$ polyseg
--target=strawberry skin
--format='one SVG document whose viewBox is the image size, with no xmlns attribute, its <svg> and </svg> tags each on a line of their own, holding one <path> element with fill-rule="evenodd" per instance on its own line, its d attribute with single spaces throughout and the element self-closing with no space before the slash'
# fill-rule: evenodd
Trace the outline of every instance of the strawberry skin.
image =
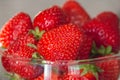
<svg viewBox="0 0 120 80">
<path fill-rule="evenodd" d="M 78 59 L 77 57 L 78 60 L 87 59 L 89 58 L 92 47 L 93 40 L 91 39 L 92 38 L 86 35 L 85 37 L 86 37 L 83 43 L 83 46 L 82 46 L 80 51 L 79 52 Z"/>
<path fill-rule="evenodd" d="M 106 24 L 117 29 L 118 29 L 119 25 L 119 20 L 118 16 L 114 13 L 109 11 L 104 11 L 106 12 L 103 12 L 97 15 L 96 19 L 104 23 L 105 24 Z"/>
<path fill-rule="evenodd" d="M 86 74 L 86 76 L 82 77 L 75 76 L 71 75 L 67 75 L 62 79 L 65 80 L 97 80 L 93 75 L 89 73 L 90 74 Z"/>
<path fill-rule="evenodd" d="M 72 66 L 74 65 L 70 66 L 68 66 L 72 68 L 69 68 L 69 71 L 63 75 L 63 80 L 98 80 L 99 78 L 99 74 L 98 76 L 99 70 L 100 69 L 96 66 L 92 64 L 82 64 L 78 65 L 74 66 L 76 65 Z"/>
<path fill-rule="evenodd" d="M 95 76 L 91 73 L 87 73 L 87 74 L 81 77 L 80 76 L 80 80 L 97 80 Z"/>
<path fill-rule="evenodd" d="M 42 72 L 42 68 L 39 66 L 30 64 L 30 59 L 31 59 L 34 52 L 36 52 L 36 49 L 32 48 L 28 46 L 29 43 L 34 44 L 36 44 L 36 42 L 33 36 L 34 35 L 28 34 L 24 35 L 19 36 L 17 40 L 15 40 L 13 44 L 9 46 L 11 47 L 7 48 L 9 49 L 7 50 L 3 53 L 2 60 L 3 67 L 9 72 L 13 72 L 19 74 L 21 77 L 26 78 L 32 78 L 36 77 Z"/>
<path fill-rule="evenodd" d="M 0 44 L 3 46 L 1 47 L 8 48 L 11 43 L 13 43 L 13 41 L 17 39 L 17 37 L 21 35 L 22 34 L 26 34 L 29 30 L 30 29 L 34 28 L 32 27 L 32 23 L 30 17 L 27 13 L 21 12 L 18 13 L 9 20 L 8 19 L 8 23 L 7 21 L 5 25 L 4 24 L 0 32 Z"/>
<path fill-rule="evenodd" d="M 120 42 L 120 40 L 119 36 L 120 36 L 118 31 L 112 27 L 108 26 L 109 25 L 104 24 L 100 21 L 94 19 L 92 20 L 86 24 L 82 27 L 86 33 L 88 35 L 92 37 L 98 47 L 100 47 L 102 45 L 106 47 L 109 46 L 111 46 L 113 50 L 111 51 L 118 52 L 119 50 L 120 44 L 119 46 Z"/>
<path fill-rule="evenodd" d="M 34 21 L 33 23 L 34 27 L 39 27 L 41 31 L 42 30 L 49 30 L 58 26 L 69 22 L 69 20 L 66 15 L 60 7 L 56 6 L 52 6 L 51 8 L 46 9 L 43 11 L 39 13 L 35 16 Z"/>
<path fill-rule="evenodd" d="M 82 26 L 83 25 L 90 20 L 90 16 L 89 15 L 86 11 L 82 6 L 83 5 L 80 5 L 77 1 L 73 0 L 69 0 L 65 2 L 62 8 L 70 18 L 70 22 L 71 22 L 79 26 Z"/>
<path fill-rule="evenodd" d="M 51 72 L 50 75 L 46 74 L 44 74 L 44 73 L 37 77 L 37 78 L 31 80 L 64 80 L 60 78 L 62 77 L 58 76 L 60 75 L 54 72 Z M 46 76 L 48 77 L 45 77 Z"/>
<path fill-rule="evenodd" d="M 79 77 L 74 75 L 75 76 L 66 74 L 63 78 L 63 80 L 81 80 Z"/>
<path fill-rule="evenodd" d="M 115 58 L 111 58 L 111 59 L 106 60 L 108 59 L 106 59 L 96 62 L 96 65 L 102 69 L 103 70 L 100 74 L 100 80 L 118 80 L 119 75 L 120 71 L 119 60 Z M 110 56 L 113 56 L 111 55 L 107 56 L 105 56 L 106 58 Z"/>
<path fill-rule="evenodd" d="M 42 37 L 39 41 L 37 45 L 38 49 L 38 51 L 40 54 L 41 55 L 45 58 L 43 59 L 55 61 L 56 60 L 75 60 L 77 57 L 80 49 L 83 44 L 85 34 L 83 32 L 80 28 L 73 24 L 64 24 L 66 25 L 62 25 L 45 33 L 44 33 Z"/>
</svg>

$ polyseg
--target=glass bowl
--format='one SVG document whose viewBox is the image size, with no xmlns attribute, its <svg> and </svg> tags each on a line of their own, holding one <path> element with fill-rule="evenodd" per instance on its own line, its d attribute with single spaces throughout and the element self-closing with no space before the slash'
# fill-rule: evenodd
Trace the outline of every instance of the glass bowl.
<svg viewBox="0 0 120 80">
<path fill-rule="evenodd" d="M 3 80 L 119 80 L 120 68 L 120 53 L 105 57 L 93 58 L 94 59 L 76 60 L 69 60 L 71 61 L 64 60 L 54 61 L 49 61 L 38 59 L 31 59 L 21 58 L 16 56 L 10 55 L 3 55 L 1 52 L 0 58 L 1 56 L 0 69 L 0 79 Z M 5 60 L 6 58 L 6 62 L 4 62 L 8 64 L 3 64 L 3 59 Z M 94 73 L 91 75 L 90 71 Z M 17 66 L 17 68 L 13 68 L 16 66 Z M 87 79 L 87 78 L 91 78 L 92 79 Z M 7 66 L 7 68 L 3 68 Z M 24 77 L 21 77 L 22 76 Z"/>
</svg>

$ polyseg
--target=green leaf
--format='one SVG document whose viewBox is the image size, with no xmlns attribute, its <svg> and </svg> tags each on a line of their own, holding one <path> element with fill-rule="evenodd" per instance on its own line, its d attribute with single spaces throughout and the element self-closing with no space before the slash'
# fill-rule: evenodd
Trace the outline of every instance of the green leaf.
<svg viewBox="0 0 120 80">
<path fill-rule="evenodd" d="M 105 54 L 105 48 L 102 44 L 98 50 L 97 50 L 99 54 L 103 54 L 101 55 Z"/>
<path fill-rule="evenodd" d="M 41 30 L 40 32 L 39 27 L 37 27 L 33 30 L 29 30 L 31 31 L 28 33 L 32 33 L 36 39 L 37 40 L 39 40 L 45 32 L 45 30 Z"/>
<path fill-rule="evenodd" d="M 112 46 L 108 46 L 105 51 L 106 54 L 111 54 L 112 50 Z"/>
<path fill-rule="evenodd" d="M 34 54 L 33 52 L 32 58 L 37 59 L 38 57 L 38 53 L 36 51 Z"/>
<path fill-rule="evenodd" d="M 93 40 L 92 46 L 90 58 L 96 57 L 98 55 L 98 51 L 96 50 L 98 50 L 95 42 Z"/>
<path fill-rule="evenodd" d="M 36 26 L 35 31 L 38 35 L 40 32 L 39 28 L 37 27 Z"/>
<path fill-rule="evenodd" d="M 81 66 L 80 64 L 80 69 L 83 69 L 83 73 L 82 71 L 81 76 L 83 76 L 89 72 L 93 74 L 96 78 L 96 80 L 98 80 L 98 73 L 102 71 L 100 68 L 93 64 L 82 64 Z"/>
<path fill-rule="evenodd" d="M 32 44 L 33 43 L 29 43 L 26 45 L 32 48 L 37 49 L 36 45 Z"/>
<path fill-rule="evenodd" d="M 39 53 L 38 52 L 34 52 L 32 56 L 32 60 L 30 61 L 35 62 L 36 62 L 36 59 L 40 59 L 44 60 L 43 56 L 39 55 Z"/>
<path fill-rule="evenodd" d="M 91 52 L 94 54 L 96 54 L 96 48 L 97 50 L 95 42 L 93 40 L 92 48 Z"/>
<path fill-rule="evenodd" d="M 34 52 L 32 56 L 32 58 L 36 59 L 40 58 L 38 59 L 43 59 L 43 58 L 41 55 L 40 56 L 38 52 Z"/>
<path fill-rule="evenodd" d="M 96 54 L 96 50 L 92 49 L 91 52 L 94 54 Z"/>
</svg>

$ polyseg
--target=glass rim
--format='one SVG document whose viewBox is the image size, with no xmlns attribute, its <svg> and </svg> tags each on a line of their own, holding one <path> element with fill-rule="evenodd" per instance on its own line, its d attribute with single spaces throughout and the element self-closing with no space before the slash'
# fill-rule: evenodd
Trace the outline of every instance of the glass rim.
<svg viewBox="0 0 120 80">
<path fill-rule="evenodd" d="M 77 64 L 77 63 L 85 63 L 86 62 L 92 63 L 92 62 L 101 62 L 101 61 L 105 61 L 106 60 L 120 59 L 120 51 L 118 53 L 111 55 L 108 56 L 97 57 L 97 58 L 88 58 L 88 59 L 82 59 L 82 60 L 55 60 L 56 61 L 44 60 L 44 59 L 37 58 L 37 59 L 32 59 L 32 58 L 24 58 L 24 57 L 15 56 L 15 55 L 13 56 L 13 55 L 9 55 L 9 54 L 7 56 L 5 55 L 7 57 L 8 57 L 12 59 L 12 58 L 20 61 L 31 61 L 31 63 L 38 64 L 38 63 L 42 63 L 42 64 Z M 2 53 L 4 52 L 0 50 L 0 57 L 2 57 L 3 55 Z M 34 62 L 32 62 L 32 61 L 34 61 Z M 33 60 L 31 61 L 31 60 Z"/>
</svg>

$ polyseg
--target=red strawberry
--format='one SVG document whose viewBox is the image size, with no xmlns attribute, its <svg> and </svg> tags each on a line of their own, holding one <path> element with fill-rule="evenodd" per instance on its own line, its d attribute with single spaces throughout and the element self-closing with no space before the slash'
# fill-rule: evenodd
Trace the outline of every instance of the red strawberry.
<svg viewBox="0 0 120 80">
<path fill-rule="evenodd" d="M 100 80 L 118 80 L 119 75 L 120 71 L 119 60 L 117 57 L 112 57 L 112 55 L 107 56 L 103 57 L 104 58 L 100 60 L 102 61 L 96 61 L 96 65 L 102 69 L 103 70 L 100 74 Z"/>
<path fill-rule="evenodd" d="M 111 46 L 112 47 L 112 51 L 117 52 L 119 51 L 120 44 L 119 46 L 120 42 L 120 40 L 119 36 L 120 36 L 117 30 L 116 29 L 112 29 L 114 28 L 109 26 L 105 24 L 104 24 L 100 21 L 94 19 L 92 20 L 86 24 L 82 27 L 85 31 L 87 35 L 91 36 L 95 42 L 98 47 L 102 46 L 100 45 L 106 46 L 104 47 Z"/>
<path fill-rule="evenodd" d="M 97 80 L 95 76 L 93 74 L 88 72 L 87 74 L 81 77 L 80 76 L 80 80 Z"/>
<path fill-rule="evenodd" d="M 74 23 L 79 26 L 82 26 L 83 25 L 90 20 L 90 17 L 86 11 L 82 6 L 83 5 L 80 5 L 77 1 L 73 0 L 67 0 L 69 1 L 65 2 L 64 6 L 63 4 L 63 9 L 70 18 L 70 22 Z"/>
<path fill-rule="evenodd" d="M 58 26 L 69 22 L 69 21 L 66 15 L 60 7 L 56 6 L 52 6 L 51 8 L 46 9 L 43 11 L 37 14 L 34 19 L 34 27 L 39 27 L 41 31 L 42 30 L 49 30 Z"/>
<path fill-rule="evenodd" d="M 45 58 L 43 59 L 49 60 L 53 60 L 51 61 L 58 60 L 75 60 L 77 57 L 79 53 L 79 51 L 83 44 L 85 37 L 85 35 L 81 29 L 75 25 L 71 24 L 65 24 L 67 25 L 62 25 L 45 33 L 44 33 L 42 37 L 39 41 L 37 45 L 38 49 L 38 51 L 40 54 L 41 55 Z"/>
<path fill-rule="evenodd" d="M 47 74 L 42 73 L 44 74 L 42 74 L 38 77 L 34 79 L 31 80 L 62 80 L 60 76 L 59 78 L 59 75 L 57 73 L 53 72 L 52 71 L 49 75 Z"/>
<path fill-rule="evenodd" d="M 96 18 L 97 20 L 102 22 L 102 23 L 107 25 L 111 27 L 113 27 L 113 29 L 117 30 L 115 31 L 119 33 L 119 37 L 120 35 L 119 22 L 119 18 L 115 13 L 108 11 L 107 11 L 100 13 Z M 119 45 L 120 45 L 120 44 L 119 43 Z"/>
<path fill-rule="evenodd" d="M 81 80 L 79 76 L 66 74 L 63 78 L 63 80 Z"/>
<path fill-rule="evenodd" d="M 26 34 L 29 30 L 30 29 L 32 29 L 32 23 L 29 15 L 23 12 L 20 12 L 18 13 L 13 17 L 4 25 L 3 26 L 3 27 L 0 32 L 0 42 L 2 46 L 3 47 L 8 48 L 11 43 L 13 43 L 14 39 L 15 41 L 17 37 L 22 34 Z"/>
<path fill-rule="evenodd" d="M 12 45 L 10 45 L 10 46 L 3 54 L 2 59 L 2 63 L 5 69 L 9 72 L 11 72 L 19 74 L 21 77 L 26 78 L 32 78 L 36 77 L 42 72 L 42 68 L 40 66 L 36 65 L 34 65 L 30 64 L 31 59 L 34 52 L 36 52 L 36 49 L 35 49 L 27 45 L 30 44 L 36 44 L 36 41 L 33 36 L 34 35 L 28 34 L 24 35 L 20 35 L 17 40 L 16 39 Z"/>
<path fill-rule="evenodd" d="M 83 46 L 82 46 L 80 51 L 79 52 L 78 58 L 77 59 L 79 60 L 84 59 L 88 59 L 89 58 L 92 47 L 93 39 L 92 41 L 91 37 L 86 35 L 86 38 L 85 38 Z"/>
<path fill-rule="evenodd" d="M 98 20 L 104 23 L 105 24 L 106 24 L 115 28 L 118 29 L 119 24 L 119 20 L 118 16 L 114 13 L 109 11 L 106 11 L 101 13 L 95 18 Z"/>
<path fill-rule="evenodd" d="M 64 73 L 63 80 L 98 80 L 99 78 L 99 74 L 98 74 L 100 71 L 100 69 L 94 65 L 90 64 L 83 64 L 79 65 L 75 66 L 75 65 L 70 67 L 69 70 L 69 72 L 65 74 Z"/>
</svg>

